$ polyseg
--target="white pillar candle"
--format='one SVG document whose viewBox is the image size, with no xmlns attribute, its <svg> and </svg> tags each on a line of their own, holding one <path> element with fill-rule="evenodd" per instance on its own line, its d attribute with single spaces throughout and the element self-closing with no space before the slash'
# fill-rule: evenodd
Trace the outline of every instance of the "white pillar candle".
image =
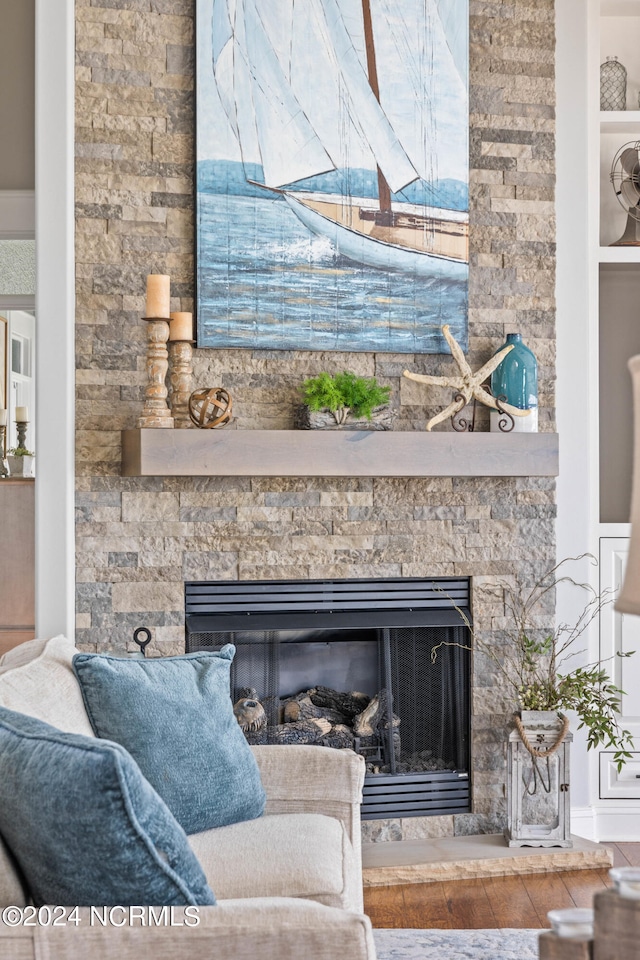
<svg viewBox="0 0 640 960">
<path fill-rule="evenodd" d="M 175 312 L 171 313 L 170 328 L 170 335 L 169 339 L 172 341 L 191 341 L 193 338 L 193 316 L 191 312 Z"/>
<path fill-rule="evenodd" d="M 151 318 L 164 318 L 168 320 L 170 315 L 170 276 L 166 275 L 147 275 L 146 312 L 146 317 Z"/>
<path fill-rule="evenodd" d="M 0 409 L 0 426 L 6 426 L 7 424 L 7 420 L 8 416 L 7 411 L 6 409 Z"/>
<path fill-rule="evenodd" d="M 28 406 L 17 406 L 15 409 L 15 422 L 29 422 Z"/>
</svg>

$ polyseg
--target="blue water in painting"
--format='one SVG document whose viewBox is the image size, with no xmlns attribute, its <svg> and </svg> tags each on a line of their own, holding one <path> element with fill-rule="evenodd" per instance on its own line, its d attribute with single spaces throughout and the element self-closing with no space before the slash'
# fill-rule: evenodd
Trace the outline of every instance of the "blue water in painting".
<svg viewBox="0 0 640 960">
<path fill-rule="evenodd" d="M 310 233 L 281 198 L 217 191 L 208 178 L 205 184 L 199 169 L 198 198 L 198 342 L 200 346 L 275 349 L 367 351 L 402 353 L 449 353 L 440 329 L 446 322 L 465 351 L 467 346 L 467 281 L 418 277 L 400 271 L 364 266 L 337 254 L 330 241 Z M 245 192 L 260 194 L 254 187 Z"/>
</svg>

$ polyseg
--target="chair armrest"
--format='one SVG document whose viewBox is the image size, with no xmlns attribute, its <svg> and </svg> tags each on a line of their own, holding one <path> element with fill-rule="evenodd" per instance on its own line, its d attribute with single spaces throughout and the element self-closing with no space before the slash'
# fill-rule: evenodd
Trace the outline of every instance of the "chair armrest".
<svg viewBox="0 0 640 960">
<path fill-rule="evenodd" d="M 34 960 L 114 960 L 140 960 L 149 956 L 159 960 L 236 960 L 242 956 L 253 956 L 265 960 L 300 960 L 301 952 L 317 960 L 334 960 L 339 956 L 348 956 L 350 960 L 376 960 L 370 921 L 366 916 L 304 900 L 280 898 L 221 901 L 216 907 L 198 907 L 199 926 L 179 926 L 184 920 L 184 908 L 167 908 L 171 920 L 160 926 L 139 925 L 109 926 L 90 925 L 89 908 L 81 908 L 79 926 L 33 928 L 35 947 Z M 2 950 L 6 930 L 0 927 L 0 957 L 8 956 Z"/>
<path fill-rule="evenodd" d="M 252 752 L 256 758 L 267 797 L 266 814 L 301 813 L 319 813 L 336 818 L 343 823 L 353 847 L 356 869 L 362 873 L 360 808 L 365 771 L 365 760 L 350 750 L 316 746 L 292 745 L 252 746 Z"/>
<path fill-rule="evenodd" d="M 267 813 L 301 812 L 300 804 L 304 804 L 304 812 L 325 813 L 327 803 L 361 804 L 365 770 L 364 759 L 350 750 L 316 746 L 292 745 L 274 745 L 270 746 L 255 746 L 251 748 L 259 767 L 268 802 Z"/>
</svg>

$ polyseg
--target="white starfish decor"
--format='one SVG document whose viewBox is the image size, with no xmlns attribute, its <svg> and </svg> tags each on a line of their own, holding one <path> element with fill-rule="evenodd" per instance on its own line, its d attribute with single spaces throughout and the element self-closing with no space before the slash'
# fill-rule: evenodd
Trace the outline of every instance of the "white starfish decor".
<svg viewBox="0 0 640 960">
<path fill-rule="evenodd" d="M 513 416 L 527 416 L 530 412 L 502 402 L 499 407 L 494 397 L 481 385 L 499 365 L 506 355 L 514 348 L 511 344 L 501 350 L 488 361 L 474 374 L 460 346 L 450 332 L 449 325 L 443 325 L 442 331 L 451 349 L 452 355 L 460 371 L 460 376 L 434 376 L 418 374 L 405 370 L 402 376 L 420 383 L 449 387 L 455 390 L 464 398 L 464 402 L 456 399 L 431 419 L 425 427 L 428 432 L 437 424 L 455 415 L 473 398 L 494 409 L 499 409 Z"/>
</svg>

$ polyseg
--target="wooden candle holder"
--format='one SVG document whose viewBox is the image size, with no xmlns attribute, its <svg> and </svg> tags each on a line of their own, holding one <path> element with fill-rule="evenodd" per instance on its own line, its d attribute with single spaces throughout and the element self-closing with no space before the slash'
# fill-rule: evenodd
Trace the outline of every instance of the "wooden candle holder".
<svg viewBox="0 0 640 960">
<path fill-rule="evenodd" d="M 148 381 L 145 390 L 145 401 L 142 414 L 138 421 L 138 428 L 173 428 L 174 421 L 167 402 L 168 390 L 166 384 L 166 377 L 168 369 L 168 353 L 166 345 L 169 337 L 169 318 L 163 318 L 145 317 L 148 338 L 147 347 L 147 371 Z"/>
<path fill-rule="evenodd" d="M 171 410 L 176 428 L 183 429 L 190 428 L 192 424 L 189 411 L 189 398 L 191 394 L 193 367 L 192 363 L 193 353 L 193 340 L 170 340 L 171 370 L 170 378 L 171 386 Z"/>
</svg>

